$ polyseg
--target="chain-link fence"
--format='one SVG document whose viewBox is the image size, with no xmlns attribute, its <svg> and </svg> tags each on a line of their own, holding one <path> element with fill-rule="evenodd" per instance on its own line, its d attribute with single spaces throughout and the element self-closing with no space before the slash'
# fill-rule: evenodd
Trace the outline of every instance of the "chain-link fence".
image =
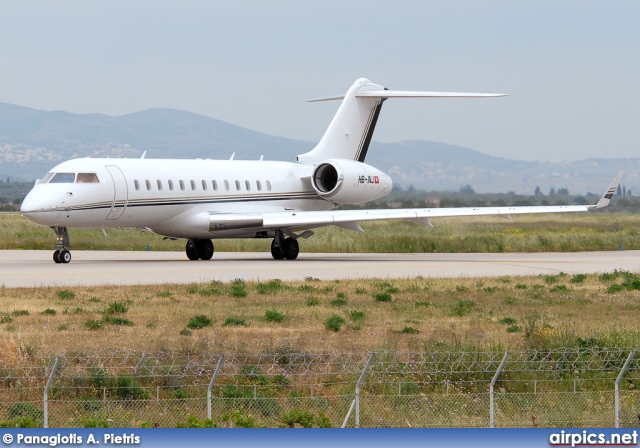
<svg viewBox="0 0 640 448">
<path fill-rule="evenodd" d="M 164 353 L 152 355 L 121 351 L 39 357 L 22 354 L 0 357 L 0 425 L 67 427 L 97 426 L 120 427 L 161 426 L 246 426 L 477 427 L 637 426 L 640 410 L 640 395 L 636 389 L 640 376 L 640 364 L 635 350 L 589 348 L 498 352 L 374 352 L 327 353 L 191 354 Z"/>
</svg>

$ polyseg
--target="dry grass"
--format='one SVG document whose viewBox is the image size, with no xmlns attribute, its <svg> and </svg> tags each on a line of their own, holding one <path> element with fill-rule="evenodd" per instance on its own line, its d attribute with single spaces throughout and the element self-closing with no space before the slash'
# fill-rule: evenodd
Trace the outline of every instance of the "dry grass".
<svg viewBox="0 0 640 448">
<path fill-rule="evenodd" d="M 573 276 L 552 277 L 428 279 L 336 281 L 315 281 L 283 283 L 217 283 L 172 285 L 77 287 L 70 290 L 55 288 L 0 288 L 0 353 L 6 357 L 26 352 L 41 355 L 75 352 L 91 352 L 102 349 L 134 350 L 155 353 L 162 351 L 233 352 L 253 353 L 284 348 L 306 352 L 390 349 L 419 351 L 433 349 L 515 349 L 549 347 L 571 347 L 583 344 L 617 347 L 640 347 L 640 333 L 637 329 L 637 313 L 640 308 L 640 291 L 627 289 L 614 293 L 607 293 L 609 285 L 622 283 L 622 277 L 605 280 L 596 275 L 584 276 L 581 283 L 571 282 Z M 199 329 L 183 331 L 192 317 L 202 315 L 212 320 L 212 325 Z M 324 323 L 333 314 L 341 315 L 346 322 L 339 331 L 327 330 Z M 264 315 L 271 309 L 285 315 L 283 322 L 270 322 Z M 104 321 L 105 316 L 129 320 L 134 325 L 115 325 Z M 228 318 L 244 320 L 247 326 L 223 325 Z M 386 293 L 393 299 L 388 302 L 377 301 L 373 295 Z M 87 321 L 101 322 L 97 329 L 89 329 Z"/>
<path fill-rule="evenodd" d="M 388 221 L 363 223 L 364 234 L 334 227 L 316 229 L 316 234 L 302 243 L 301 250 L 305 252 L 376 252 L 380 253 L 435 252 L 539 252 L 598 250 L 617 250 L 621 243 L 626 250 L 640 249 L 640 214 L 615 214 L 592 212 L 580 213 L 537 215 L 516 215 L 510 220 L 494 217 L 433 218 L 435 229 L 404 221 Z M 150 233 L 131 229 L 107 229 L 107 237 L 98 229 L 70 229 L 72 249 L 105 250 L 166 250 L 184 251 L 185 240 L 171 241 Z M 0 249 L 50 249 L 54 241 L 54 234 L 49 228 L 37 225 L 14 213 L 0 213 Z M 251 240 L 215 240 L 216 251 L 255 251 L 270 252 L 270 239 Z"/>
</svg>

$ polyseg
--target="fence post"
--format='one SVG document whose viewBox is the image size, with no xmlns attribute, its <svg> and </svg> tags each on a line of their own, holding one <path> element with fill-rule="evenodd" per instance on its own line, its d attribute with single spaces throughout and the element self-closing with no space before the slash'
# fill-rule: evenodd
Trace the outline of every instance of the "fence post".
<svg viewBox="0 0 640 448">
<path fill-rule="evenodd" d="M 207 418 L 210 419 L 212 418 L 211 399 L 212 392 L 212 388 L 219 373 L 221 367 L 224 360 L 224 355 L 221 355 L 217 364 L 213 375 L 208 387 L 207 392 Z"/>
<path fill-rule="evenodd" d="M 620 410 L 619 387 L 621 382 L 625 374 L 628 369 L 630 363 L 635 356 L 635 351 L 637 350 L 632 350 L 626 360 L 616 380 L 615 385 L 615 427 L 618 428 L 620 427 Z"/>
<path fill-rule="evenodd" d="M 506 351 L 504 356 L 490 384 L 490 427 L 494 428 L 495 417 L 494 396 L 494 388 L 496 381 L 497 383 L 498 378 L 504 367 L 508 358 L 508 351 Z"/>
<path fill-rule="evenodd" d="M 341 428 L 345 428 L 349 418 L 355 406 L 356 412 L 356 422 L 355 427 L 359 429 L 360 419 L 360 409 L 359 404 L 360 390 L 360 386 L 367 372 L 375 354 L 376 353 L 371 353 L 371 354 L 361 374 L 357 383 L 355 392 L 356 396 L 352 402 L 348 412 L 341 427 Z"/>
<path fill-rule="evenodd" d="M 43 399 L 43 415 L 44 419 L 43 424 L 43 428 L 48 428 L 48 394 L 53 377 L 57 368 L 60 356 L 56 357 L 50 374 L 45 387 Z"/>
</svg>

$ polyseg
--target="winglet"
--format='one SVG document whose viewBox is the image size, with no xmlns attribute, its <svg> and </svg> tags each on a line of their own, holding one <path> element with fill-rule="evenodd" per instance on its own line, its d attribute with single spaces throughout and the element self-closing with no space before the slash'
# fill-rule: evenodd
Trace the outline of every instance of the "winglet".
<svg viewBox="0 0 640 448">
<path fill-rule="evenodd" d="M 616 190 L 619 184 L 624 173 L 622 170 L 618 175 L 605 193 L 596 205 L 591 207 L 592 209 L 596 209 L 605 207 L 609 205 L 610 201 Z"/>
</svg>

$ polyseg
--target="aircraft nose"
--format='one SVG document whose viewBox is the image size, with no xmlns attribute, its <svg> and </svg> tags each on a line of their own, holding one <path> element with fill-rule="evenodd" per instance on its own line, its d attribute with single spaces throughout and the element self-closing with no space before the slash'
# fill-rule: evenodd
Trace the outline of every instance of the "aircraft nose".
<svg viewBox="0 0 640 448">
<path fill-rule="evenodd" d="M 20 213 L 31 213 L 40 210 L 42 201 L 28 194 L 23 201 L 20 207 Z"/>
</svg>

